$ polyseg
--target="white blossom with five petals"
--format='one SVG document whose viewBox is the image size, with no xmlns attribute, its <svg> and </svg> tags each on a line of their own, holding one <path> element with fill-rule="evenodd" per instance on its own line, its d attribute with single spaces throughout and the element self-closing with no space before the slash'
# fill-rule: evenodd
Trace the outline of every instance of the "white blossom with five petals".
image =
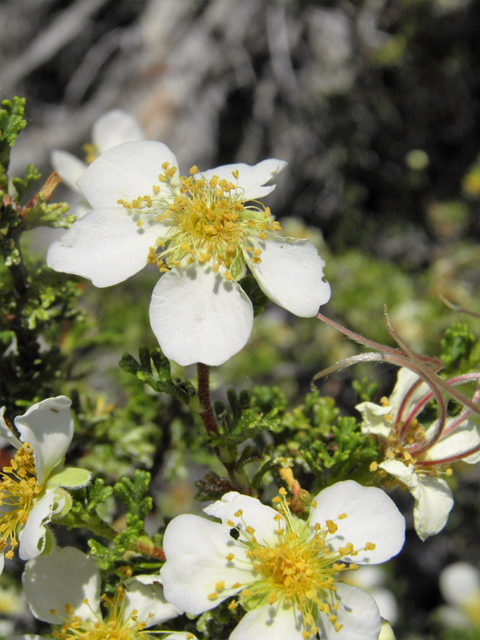
<svg viewBox="0 0 480 640">
<path fill-rule="evenodd" d="M 330 296 L 330 286 L 322 279 L 324 263 L 310 241 L 277 237 L 273 232 L 279 229 L 270 212 L 257 200 L 272 192 L 274 185 L 267 186 L 287 165 L 283 161 L 270 159 L 253 166 L 242 164 L 227 165 L 201 173 L 193 166 L 188 177 L 179 176 L 175 155 L 163 144 L 152 140 L 124 144 L 108 150 L 97 158 L 76 182 L 93 210 L 72 225 L 71 229 L 48 249 L 47 264 L 53 269 L 90 278 L 95 286 L 105 287 L 119 283 L 138 272 L 147 264 L 155 264 L 163 274 L 154 289 L 150 309 L 151 326 L 166 356 L 183 365 L 199 362 L 209 365 L 219 365 L 239 351 L 247 342 L 253 323 L 253 308 L 250 300 L 238 283 L 247 265 L 260 287 L 271 300 L 298 316 L 313 317 Z"/>
<path fill-rule="evenodd" d="M 39 620 L 62 626 L 55 637 L 59 640 L 68 640 L 80 637 L 87 638 L 120 638 L 124 640 L 144 640 L 145 636 L 144 629 L 160 624 L 183 613 L 177 608 L 165 601 L 159 576 L 141 575 L 127 579 L 112 597 L 101 596 L 101 577 L 95 561 L 74 547 L 67 547 L 28 562 L 22 578 L 23 588 L 32 613 Z M 169 640 L 183 640 L 188 637 L 193 638 L 192 634 L 168 634 Z M 106 616 L 102 616 L 101 605 L 102 601 L 107 610 Z M 39 635 L 34 637 L 43 640 Z"/>
<path fill-rule="evenodd" d="M 160 571 L 166 599 L 194 616 L 213 608 L 228 598 L 230 610 L 241 605 L 247 612 L 230 636 L 230 640 L 250 640 L 255 637 L 265 640 L 305 640 L 317 634 L 324 640 L 377 640 L 381 629 L 381 618 L 373 598 L 360 589 L 338 581 L 338 576 L 347 568 L 356 569 L 361 564 L 374 564 L 383 562 L 399 552 L 404 542 L 404 519 L 390 498 L 380 489 L 362 486 L 352 481 L 344 481 L 323 490 L 312 502 L 309 518 L 306 522 L 290 513 L 284 497 L 277 510 L 262 504 L 257 499 L 231 492 L 205 509 L 206 513 L 221 520 L 221 524 L 193 515 L 177 516 L 167 527 L 163 542 L 166 562 Z"/>
<path fill-rule="evenodd" d="M 419 377 L 408 369 L 402 368 L 398 371 L 397 382 L 390 397 L 383 399 L 381 406 L 371 402 L 361 403 L 355 407 L 362 415 L 362 433 L 377 436 L 384 453 L 384 459 L 378 466 L 384 473 L 389 474 L 406 486 L 415 499 L 414 512 L 414 525 L 417 533 L 422 540 L 439 532 L 445 525 L 453 505 L 453 494 L 441 473 L 451 474 L 450 464 L 460 459 L 472 465 L 480 461 L 480 437 L 473 421 L 465 411 L 459 416 L 447 418 L 439 438 L 432 439 L 438 426 L 435 421 L 425 431 L 416 418 L 432 395 L 430 388 L 424 383 L 414 387 L 419 381 Z"/>
<path fill-rule="evenodd" d="M 22 560 L 28 560 L 36 557 L 45 550 L 48 523 L 52 517 L 68 510 L 71 502 L 69 494 L 61 488 L 76 488 L 88 484 L 91 473 L 83 469 L 63 467 L 64 457 L 73 437 L 73 421 L 70 411 L 71 402 L 66 396 L 57 396 L 32 405 L 25 414 L 15 418 L 14 423 L 20 437 L 15 436 L 4 420 L 5 406 L 0 411 L 0 435 L 18 451 L 9 464 L 0 471 L 0 573 L 3 569 L 4 557 L 13 557 L 13 549 L 19 546 L 19 555 Z"/>
</svg>

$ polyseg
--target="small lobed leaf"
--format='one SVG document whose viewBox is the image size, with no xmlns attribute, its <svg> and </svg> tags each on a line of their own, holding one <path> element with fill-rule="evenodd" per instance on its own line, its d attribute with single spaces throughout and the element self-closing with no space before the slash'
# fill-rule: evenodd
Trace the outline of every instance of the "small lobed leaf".
<svg viewBox="0 0 480 640">
<path fill-rule="evenodd" d="M 142 521 L 151 510 L 153 505 L 152 499 L 148 494 L 151 475 L 147 471 L 136 469 L 133 475 L 133 480 L 122 476 L 114 486 L 114 490 L 115 494 L 122 502 L 126 507 L 129 513 L 134 515 Z"/>
</svg>

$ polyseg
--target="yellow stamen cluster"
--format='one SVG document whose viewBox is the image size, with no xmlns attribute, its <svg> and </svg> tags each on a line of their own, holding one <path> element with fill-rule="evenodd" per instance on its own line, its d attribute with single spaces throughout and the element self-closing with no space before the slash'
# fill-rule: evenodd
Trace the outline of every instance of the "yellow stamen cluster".
<svg viewBox="0 0 480 640">
<path fill-rule="evenodd" d="M 161 185 L 152 185 L 152 195 L 139 196 L 130 202 L 120 199 L 116 201 L 131 213 L 139 228 L 161 222 L 168 230 L 162 242 L 157 241 L 157 247 L 150 247 L 147 259 L 149 264 L 156 264 L 161 272 L 173 267 L 185 267 L 194 263 L 211 265 L 214 273 L 221 272 L 226 280 L 236 279 L 242 272 L 246 262 L 243 250 L 249 253 L 252 264 L 260 264 L 262 250 L 259 243 L 265 240 L 269 232 L 280 230 L 280 225 L 273 220 L 269 209 L 258 203 L 247 205 L 243 190 L 238 184 L 238 171 L 232 171 L 233 182 L 213 176 L 209 179 L 197 174 L 197 166 L 191 167 L 188 177 L 177 175 L 177 168 L 166 163 L 162 165 L 163 172 L 157 176 Z"/>
<path fill-rule="evenodd" d="M 36 472 L 34 464 L 32 451 L 30 445 L 24 444 L 16 453 L 9 466 L 5 466 L 0 473 L 0 505 L 3 513 L 0 517 L 0 551 L 9 546 L 10 548 L 5 554 L 6 558 L 13 558 L 13 549 L 18 546 L 18 538 L 19 528 L 25 524 L 35 498 L 42 490 L 36 482 Z"/>
<path fill-rule="evenodd" d="M 112 599 L 103 594 L 101 599 L 107 608 L 109 614 L 103 620 L 90 608 L 93 615 L 91 620 L 84 620 L 77 615 L 73 613 L 73 608 L 71 604 L 65 605 L 66 617 L 60 629 L 52 632 L 53 637 L 59 640 L 146 640 L 150 637 L 144 632 L 146 621 L 138 622 L 137 617 L 138 612 L 134 609 L 124 620 L 125 596 L 124 590 L 120 585 Z M 88 600 L 83 600 L 84 604 L 88 605 Z M 52 609 L 51 613 L 56 614 Z"/>
<path fill-rule="evenodd" d="M 414 465 L 416 470 L 428 475 L 437 476 L 443 472 L 447 475 L 453 474 L 451 468 L 441 465 L 436 466 L 430 465 L 426 466 L 421 463 L 428 458 L 428 449 L 420 453 L 415 453 L 415 447 L 422 444 L 425 440 L 425 431 L 422 425 L 414 418 L 409 423 L 403 433 L 402 427 L 404 423 L 400 422 L 396 428 L 391 430 L 390 434 L 387 440 L 383 445 L 382 453 L 385 460 L 398 460 L 407 466 Z M 388 472 L 378 467 L 377 462 L 372 462 L 370 466 L 370 471 L 379 473 L 382 478 L 386 477 Z M 396 478 L 391 478 L 385 484 L 386 488 L 391 488 L 399 483 Z M 385 397 L 380 400 L 382 406 L 388 406 L 389 402 Z M 389 422 L 393 422 L 394 417 L 392 413 L 384 417 Z M 406 488 L 402 483 L 401 488 Z"/>
<path fill-rule="evenodd" d="M 367 542 L 364 548 L 355 550 L 352 544 L 347 542 L 344 546 L 334 552 L 326 539 L 338 529 L 336 522 L 347 518 L 345 513 L 339 514 L 335 521 L 327 520 L 324 528 L 317 523 L 312 526 L 291 515 L 287 502 L 285 489 L 279 489 L 280 497 L 275 500 L 279 513 L 275 516 L 277 544 L 270 546 L 256 540 L 254 529 L 244 522 L 242 510 L 234 514 L 243 524 L 238 542 L 246 548 L 246 555 L 253 567 L 254 577 L 248 583 L 225 586 L 224 582 L 215 584 L 215 591 L 207 596 L 214 600 L 220 591 L 243 588 L 239 595 L 239 602 L 247 611 L 266 604 L 274 606 L 295 607 L 302 615 L 304 628 L 301 634 L 305 640 L 317 634 L 316 622 L 320 613 L 326 615 L 338 633 L 342 627 L 337 618 L 336 612 L 340 604 L 336 596 L 336 574 L 347 569 L 356 570 L 359 566 L 350 562 L 350 557 L 355 556 L 362 550 L 376 548 L 373 543 Z M 234 611 L 238 603 L 232 600 L 228 607 Z M 230 562 L 234 561 L 235 555 L 231 553 L 225 558 Z M 233 521 L 227 521 L 228 526 L 234 526 Z"/>
</svg>

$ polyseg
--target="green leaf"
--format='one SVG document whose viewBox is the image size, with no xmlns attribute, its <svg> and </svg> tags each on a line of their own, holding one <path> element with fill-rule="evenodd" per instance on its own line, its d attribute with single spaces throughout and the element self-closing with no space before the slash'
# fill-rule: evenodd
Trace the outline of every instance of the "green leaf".
<svg viewBox="0 0 480 640">
<path fill-rule="evenodd" d="M 11 101 L 7 100 L 3 100 L 1 104 L 0 115 L 0 189 L 4 192 L 8 192 L 8 171 L 10 156 L 10 149 L 14 144 L 17 136 L 26 125 L 26 121 L 23 117 L 25 100 L 21 98 L 15 97 Z"/>
<path fill-rule="evenodd" d="M 253 396 L 248 392 L 244 391 L 238 396 L 234 389 L 229 389 L 227 392 L 230 408 L 229 412 L 222 403 L 214 403 L 214 409 L 219 422 L 220 436 L 215 435 L 211 436 L 211 444 L 227 450 L 231 453 L 235 452 L 238 445 L 250 438 L 254 438 L 264 431 L 276 432 L 283 429 L 279 417 L 279 409 L 274 406 L 266 415 L 259 411 L 253 402 Z"/>
<path fill-rule="evenodd" d="M 469 330 L 467 325 L 463 324 L 455 324 L 445 331 L 444 337 L 441 341 L 441 359 L 444 363 L 446 369 L 458 368 L 461 360 L 466 361 L 468 360 L 477 342 L 474 336 Z"/>
<path fill-rule="evenodd" d="M 130 514 L 134 515 L 142 521 L 151 510 L 153 505 L 152 499 L 148 494 L 151 475 L 144 470 L 136 469 L 133 475 L 133 481 L 125 477 L 121 477 L 118 482 L 114 485 L 114 490 L 115 494 L 122 502 L 126 507 Z"/>
<path fill-rule="evenodd" d="M 14 97 L 11 101 L 7 100 L 3 100 L 1 104 L 0 115 L 0 154 L 8 147 L 13 147 L 17 136 L 26 125 L 24 117 L 24 110 L 25 98 Z"/>
<path fill-rule="evenodd" d="M 25 170 L 25 174 L 23 179 L 15 177 L 11 180 L 17 192 L 18 196 L 18 200 L 21 200 L 30 187 L 38 180 L 41 178 L 41 174 L 38 171 L 33 164 L 29 163 Z"/>
<path fill-rule="evenodd" d="M 77 513 L 84 511 L 88 513 L 94 513 L 99 505 L 103 504 L 113 493 L 113 488 L 109 486 L 104 486 L 104 481 L 100 478 L 96 478 L 93 484 L 90 485 L 81 489 L 72 491 L 72 496 L 74 496 L 76 503 L 72 508 L 73 511 Z"/>
<path fill-rule="evenodd" d="M 183 403 L 189 406 L 196 393 L 192 384 L 187 381 L 177 380 L 172 380 L 169 362 L 159 348 L 151 350 L 145 347 L 141 347 L 139 351 L 140 364 L 131 354 L 125 353 L 120 361 L 119 366 L 125 371 L 133 375 L 156 391 L 166 393 L 179 400 Z M 157 371 L 157 376 L 152 372 L 151 361 Z"/>
</svg>

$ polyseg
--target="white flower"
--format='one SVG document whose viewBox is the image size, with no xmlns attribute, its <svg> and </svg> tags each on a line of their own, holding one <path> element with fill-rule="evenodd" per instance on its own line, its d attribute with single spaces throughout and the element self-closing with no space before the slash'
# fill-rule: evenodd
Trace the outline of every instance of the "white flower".
<svg viewBox="0 0 480 640">
<path fill-rule="evenodd" d="M 116 109 L 107 112 L 95 121 L 92 128 L 92 143 L 84 146 L 86 153 L 86 162 L 82 161 L 72 154 L 61 150 L 53 150 L 50 158 L 52 166 L 69 188 L 77 193 L 81 193 L 76 184 L 78 179 L 96 157 L 110 148 L 128 142 L 143 140 L 144 136 L 142 129 L 135 118 L 121 110 Z"/>
<path fill-rule="evenodd" d="M 166 599 L 193 616 L 211 609 L 227 598 L 238 597 L 238 602 L 232 599 L 228 607 L 234 611 L 239 602 L 247 612 L 231 635 L 229 640 L 250 640 L 256 637 L 266 640 L 304 640 L 319 633 L 322 640 L 377 640 L 381 629 L 381 618 L 373 598 L 358 588 L 337 581 L 338 573 L 361 564 L 374 564 L 386 561 L 401 550 L 404 540 L 404 520 L 395 505 L 382 490 L 373 487 L 365 488 L 352 481 L 345 481 L 323 490 L 312 502 L 309 518 L 306 522 L 291 514 L 285 500 L 280 501 L 278 512 L 253 498 L 231 492 L 204 510 L 207 514 L 221 519 L 222 525 L 194 515 L 177 516 L 167 527 L 162 545 L 167 559 L 161 573 Z"/>
<path fill-rule="evenodd" d="M 478 569 L 466 562 L 457 562 L 446 567 L 440 574 L 439 584 L 442 595 L 448 604 L 440 609 L 438 613 L 442 621 L 449 626 L 464 627 L 473 624 L 480 627 L 480 573 Z"/>
<path fill-rule="evenodd" d="M 424 383 L 412 388 L 419 380 L 418 376 L 407 369 L 401 368 L 398 373 L 397 382 L 390 398 L 382 400 L 381 406 L 367 401 L 356 406 L 363 418 L 362 433 L 375 435 L 382 445 L 385 459 L 377 466 L 407 487 L 415 499 L 414 514 L 414 523 L 417 533 L 422 540 L 437 533 L 444 527 L 453 504 L 452 494 L 445 480 L 438 475 L 442 472 L 451 475 L 450 464 L 458 460 L 473 464 L 480 460 L 480 438 L 474 423 L 467 416 L 467 411 L 456 417 L 447 418 L 439 439 L 433 439 L 437 429 L 436 421 L 425 431 L 416 418 L 432 395 L 430 388 Z"/>
<path fill-rule="evenodd" d="M 248 266 L 263 291 L 275 302 L 298 316 L 313 317 L 330 296 L 330 286 L 322 280 L 324 263 L 310 241 L 279 238 L 271 233 L 280 227 L 258 200 L 272 191 L 274 186 L 266 186 L 287 164 L 279 160 L 266 160 L 252 167 L 245 164 L 227 165 L 199 174 L 193 166 L 187 179 L 178 175 L 176 157 L 163 143 L 152 141 L 125 143 L 105 152 L 94 161 L 78 180 L 78 185 L 94 210 L 75 222 L 63 238 L 50 246 L 46 263 L 55 270 L 79 275 L 91 279 L 95 286 L 104 287 L 119 283 L 138 272 L 147 264 L 156 264 L 163 274 L 154 290 L 150 307 L 150 319 L 153 330 L 166 356 L 183 365 L 199 362 L 209 365 L 219 365 L 239 351 L 247 342 L 253 323 L 253 313 L 251 301 L 237 283 Z"/>
<path fill-rule="evenodd" d="M 69 508 L 70 504 L 69 495 L 59 487 L 73 488 L 83 486 L 89 481 L 90 473 L 82 469 L 66 468 L 62 466 L 64 457 L 73 437 L 73 421 L 70 411 L 71 401 L 64 395 L 35 404 L 24 414 L 15 418 L 14 423 L 19 435 L 19 440 L 8 427 L 3 416 L 5 408 L 0 409 L 0 435 L 16 448 L 17 452 L 8 467 L 4 467 L 0 473 L 0 571 L 3 570 L 4 550 L 9 546 L 5 556 L 10 559 L 13 555 L 13 549 L 19 546 L 19 555 L 22 561 L 37 557 L 45 548 L 47 530 L 45 526 L 53 516 Z"/>
<path fill-rule="evenodd" d="M 74 547 L 65 547 L 46 556 L 42 556 L 28 562 L 22 577 L 23 588 L 33 615 L 38 619 L 53 624 L 61 624 L 62 628 L 54 636 L 59 640 L 68 640 L 80 637 L 89 638 L 120 638 L 124 640 L 142 640 L 146 637 L 142 630 L 167 621 L 183 612 L 164 600 L 159 576 L 142 575 L 128 579 L 117 590 L 114 597 L 100 596 L 101 580 L 95 561 Z M 109 613 L 104 618 L 101 611 L 101 601 L 106 607 Z"/>
</svg>

